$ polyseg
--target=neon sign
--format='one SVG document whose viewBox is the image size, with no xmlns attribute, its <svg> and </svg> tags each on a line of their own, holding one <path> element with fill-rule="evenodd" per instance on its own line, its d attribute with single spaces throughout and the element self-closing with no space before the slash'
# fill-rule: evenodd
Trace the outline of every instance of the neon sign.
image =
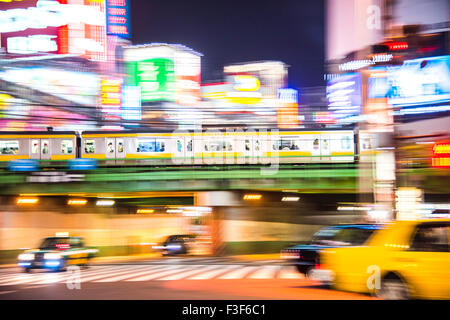
<svg viewBox="0 0 450 320">
<path fill-rule="evenodd" d="M 431 160 L 432 160 L 432 167 L 450 168 L 450 141 L 448 141 L 446 142 L 435 143 L 433 147 L 433 156 Z"/>
<path fill-rule="evenodd" d="M 253 76 L 247 75 L 236 75 L 234 79 L 234 88 L 238 91 L 257 91 L 260 87 L 260 83 L 259 79 Z"/>
<path fill-rule="evenodd" d="M 358 60 L 356 60 L 344 63 L 339 65 L 339 70 L 343 71 L 354 70 L 355 70 L 379 63 L 387 62 L 392 60 L 394 55 L 390 54 L 378 54 L 373 56 L 372 55 L 372 59 Z"/>
<path fill-rule="evenodd" d="M 114 35 L 125 38 L 131 38 L 130 29 L 130 17 L 128 4 L 128 0 L 106 0 L 107 34 Z"/>
</svg>

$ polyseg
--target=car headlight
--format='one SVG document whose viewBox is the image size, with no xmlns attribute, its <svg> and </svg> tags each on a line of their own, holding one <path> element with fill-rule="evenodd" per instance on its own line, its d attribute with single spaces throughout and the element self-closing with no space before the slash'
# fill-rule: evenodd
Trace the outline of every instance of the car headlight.
<svg viewBox="0 0 450 320">
<path fill-rule="evenodd" d="M 26 253 L 22 253 L 24 254 L 20 254 L 18 257 L 19 260 L 34 260 L 34 254 Z"/>
<path fill-rule="evenodd" d="M 47 260 L 57 260 L 61 259 L 61 255 L 58 253 L 45 253 L 44 255 L 44 259 Z"/>
</svg>

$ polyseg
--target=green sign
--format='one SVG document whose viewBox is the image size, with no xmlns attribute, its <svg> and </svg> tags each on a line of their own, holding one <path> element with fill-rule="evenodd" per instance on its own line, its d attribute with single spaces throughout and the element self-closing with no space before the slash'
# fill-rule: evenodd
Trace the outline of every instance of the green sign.
<svg viewBox="0 0 450 320">
<path fill-rule="evenodd" d="M 155 58 L 139 61 L 126 62 L 127 70 L 129 78 L 129 84 L 141 87 L 141 97 L 142 101 L 155 101 L 160 100 L 175 101 L 175 84 L 174 63 L 172 60 L 163 58 Z"/>
</svg>

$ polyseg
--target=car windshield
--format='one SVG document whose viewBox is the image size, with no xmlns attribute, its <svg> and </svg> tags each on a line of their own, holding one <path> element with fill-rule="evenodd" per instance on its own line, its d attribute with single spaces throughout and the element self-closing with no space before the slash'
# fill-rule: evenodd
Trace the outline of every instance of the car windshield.
<svg viewBox="0 0 450 320">
<path fill-rule="evenodd" d="M 168 236 L 164 242 L 162 243 L 176 243 L 187 242 L 193 240 L 193 236 L 187 235 L 171 235 L 173 236 Z"/>
<path fill-rule="evenodd" d="M 51 249 L 56 250 L 54 249 L 61 250 L 68 249 L 71 247 L 75 247 L 80 245 L 80 241 L 79 239 L 75 239 L 64 237 L 60 237 L 62 238 L 48 238 L 44 239 L 39 248 L 42 249 Z"/>
<path fill-rule="evenodd" d="M 375 230 L 374 229 L 351 227 L 346 228 L 325 228 L 318 231 L 313 237 L 311 244 L 318 245 L 343 246 L 356 245 L 361 245 L 365 243 Z"/>
</svg>

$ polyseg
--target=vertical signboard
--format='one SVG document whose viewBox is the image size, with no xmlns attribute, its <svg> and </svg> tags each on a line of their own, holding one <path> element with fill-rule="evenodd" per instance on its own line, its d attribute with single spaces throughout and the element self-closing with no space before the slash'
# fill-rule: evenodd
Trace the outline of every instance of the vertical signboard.
<svg viewBox="0 0 450 320">
<path fill-rule="evenodd" d="M 127 120 L 141 120 L 142 116 L 141 103 L 141 88 L 138 86 L 124 86 L 122 92 L 122 119 Z"/>
<path fill-rule="evenodd" d="M 120 120 L 121 116 L 121 108 L 122 92 L 121 94 L 122 86 L 122 79 L 117 79 L 106 78 L 101 80 L 101 84 L 100 88 L 101 94 L 101 107 L 103 114 L 103 118 L 107 120 Z"/>
<path fill-rule="evenodd" d="M 283 128 L 294 128 L 299 125 L 298 114 L 298 90 L 288 88 L 278 89 L 278 96 L 279 106 L 277 114 L 277 119 L 278 127 Z"/>
<path fill-rule="evenodd" d="M 350 117 L 357 115 L 361 112 L 362 98 L 361 75 L 358 73 L 350 73 L 342 75 L 338 78 L 328 81 L 327 88 L 328 109 L 333 113 L 333 117 L 337 119 L 340 122 L 353 121 Z"/>
<path fill-rule="evenodd" d="M 106 0 L 106 26 L 108 35 L 114 35 L 122 38 L 129 39 L 131 38 L 131 30 L 130 15 L 129 0 Z"/>
<path fill-rule="evenodd" d="M 176 65 L 175 63 L 176 86 L 176 102 L 181 105 L 194 105 L 200 101 L 200 78 L 201 70 L 200 57 L 187 52 L 181 51 L 183 52 L 176 52 L 175 57 Z"/>
</svg>

